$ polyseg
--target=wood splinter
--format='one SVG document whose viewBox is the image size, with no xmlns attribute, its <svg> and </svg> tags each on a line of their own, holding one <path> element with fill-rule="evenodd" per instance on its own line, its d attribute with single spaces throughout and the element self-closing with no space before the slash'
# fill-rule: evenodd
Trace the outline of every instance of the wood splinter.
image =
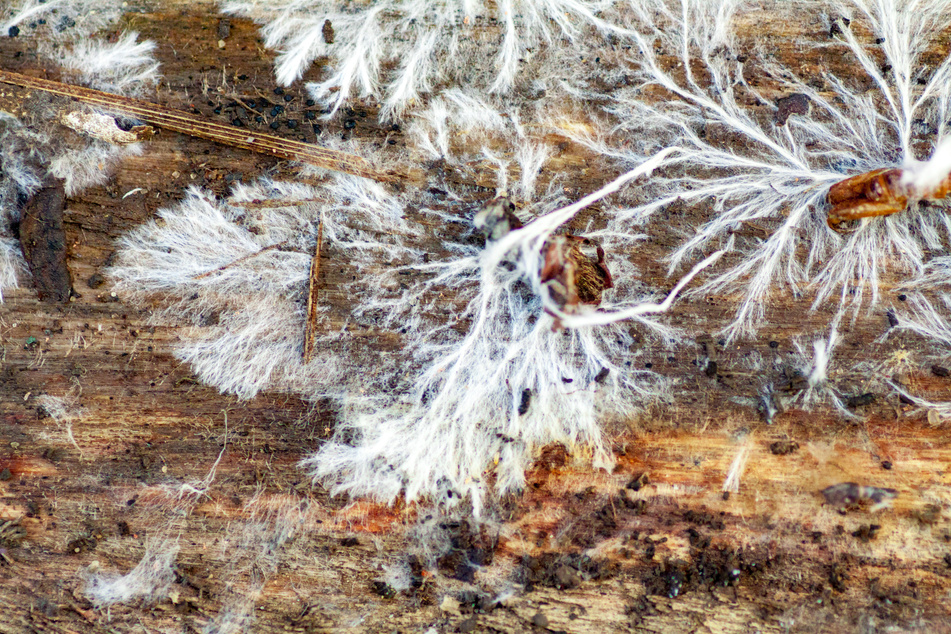
<svg viewBox="0 0 951 634">
<path fill-rule="evenodd" d="M 209 121 L 189 113 L 145 101 L 108 93 L 92 89 L 34 77 L 0 69 L 0 82 L 71 98 L 86 103 L 102 107 L 123 115 L 136 118 L 157 127 L 280 158 L 299 161 L 327 169 L 355 175 L 386 183 L 397 182 L 419 178 L 418 174 L 404 174 L 376 169 L 370 162 L 361 157 L 312 144 L 261 133 L 251 132 Z"/>
<path fill-rule="evenodd" d="M 310 268 L 308 297 L 303 359 L 305 363 L 309 363 L 313 358 L 317 324 L 317 312 L 318 306 L 317 302 L 318 280 L 320 272 L 320 258 L 322 242 L 323 225 L 321 221 L 318 225 L 316 245 Z"/>
</svg>

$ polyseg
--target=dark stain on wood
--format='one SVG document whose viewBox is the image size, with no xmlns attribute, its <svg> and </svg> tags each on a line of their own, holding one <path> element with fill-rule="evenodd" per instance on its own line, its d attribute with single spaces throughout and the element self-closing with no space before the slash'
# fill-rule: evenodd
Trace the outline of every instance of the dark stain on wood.
<svg viewBox="0 0 951 634">
<path fill-rule="evenodd" d="M 31 197 L 22 208 L 19 232 L 23 252 L 33 277 L 35 287 L 41 301 L 50 302 L 68 302 L 72 293 L 72 286 L 70 274 L 66 262 L 66 237 L 63 220 L 65 201 L 65 190 L 63 181 L 51 179 L 47 185 Z"/>
</svg>

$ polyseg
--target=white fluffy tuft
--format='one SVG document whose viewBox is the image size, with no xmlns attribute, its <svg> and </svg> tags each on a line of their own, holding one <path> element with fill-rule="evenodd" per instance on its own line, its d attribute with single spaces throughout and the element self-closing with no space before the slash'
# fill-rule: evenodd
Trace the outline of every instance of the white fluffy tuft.
<svg viewBox="0 0 951 634">
<path fill-rule="evenodd" d="M 68 74 L 76 77 L 80 83 L 99 90 L 120 94 L 140 94 L 145 87 L 155 83 L 159 77 L 159 64 L 152 55 L 156 45 L 153 41 L 137 42 L 138 33 L 126 32 L 113 43 L 95 38 L 82 39 L 70 46 L 41 46 L 40 53 L 64 69 Z"/>
</svg>

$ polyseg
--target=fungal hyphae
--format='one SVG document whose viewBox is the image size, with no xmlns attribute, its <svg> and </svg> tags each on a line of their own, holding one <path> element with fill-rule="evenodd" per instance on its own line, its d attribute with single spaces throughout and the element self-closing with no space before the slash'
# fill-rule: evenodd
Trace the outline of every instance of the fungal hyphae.
<svg viewBox="0 0 951 634">
<path fill-rule="evenodd" d="M 736 35 L 745 2 L 643 0 L 630 4 L 625 15 L 634 47 L 611 54 L 615 75 L 602 83 L 620 87 L 601 97 L 618 127 L 608 136 L 586 139 L 594 150 L 637 164 L 659 148 L 677 148 L 659 165 L 645 199 L 614 216 L 612 229 L 664 221 L 666 208 L 685 204 L 697 209 L 700 225 L 686 230 L 682 242 L 668 256 L 671 273 L 716 248 L 729 252 L 691 294 L 729 294 L 739 297 L 735 317 L 723 330 L 729 339 L 753 335 L 761 327 L 773 296 L 808 297 L 814 310 L 857 315 L 881 300 L 881 286 L 921 277 L 933 261 L 948 254 L 949 220 L 942 201 L 918 204 L 951 172 L 951 153 L 945 140 L 951 91 L 951 58 L 928 51 L 936 35 L 951 25 L 951 7 L 944 1 L 855 0 L 841 3 L 799 2 L 776 8 L 789 13 L 785 28 L 792 33 L 803 33 L 800 17 L 808 12 L 827 21 L 810 42 L 799 34 L 796 45 L 817 47 L 831 67 L 807 78 L 777 61 L 778 56 L 753 37 Z M 840 234 L 827 226 L 830 189 L 850 177 L 884 168 L 897 168 L 910 210 L 885 217 L 863 219 Z M 596 87 L 578 89 L 578 94 L 597 93 Z"/>
</svg>

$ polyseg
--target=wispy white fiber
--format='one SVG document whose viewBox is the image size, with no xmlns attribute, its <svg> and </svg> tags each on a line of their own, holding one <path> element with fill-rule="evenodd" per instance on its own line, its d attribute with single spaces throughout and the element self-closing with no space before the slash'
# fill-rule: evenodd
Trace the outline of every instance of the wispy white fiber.
<svg viewBox="0 0 951 634">
<path fill-rule="evenodd" d="M 456 84 L 474 87 L 485 93 L 510 91 L 519 76 L 520 68 L 544 46 L 569 45 L 589 28 L 607 32 L 617 29 L 599 17 L 599 12 L 611 4 L 602 0 L 503 0 L 494 4 L 477 0 L 385 0 L 358 7 L 348 3 L 319 0 L 295 0 L 278 7 L 264 0 L 234 0 L 221 3 L 226 12 L 249 17 L 261 24 L 266 46 L 280 51 L 276 61 L 277 82 L 287 85 L 298 79 L 317 58 L 329 57 L 329 68 L 324 80 L 307 85 L 314 97 L 335 110 L 352 97 L 373 97 L 382 103 L 382 118 L 397 118 L 437 84 Z M 486 29 L 501 29 L 501 40 L 486 35 Z M 327 23 L 332 27 L 333 37 L 328 37 Z"/>
<path fill-rule="evenodd" d="M 108 181 L 116 165 L 124 158 L 140 155 L 143 150 L 141 144 L 115 145 L 98 140 L 90 139 L 83 147 L 65 148 L 51 157 L 48 168 L 49 174 L 64 181 L 65 194 L 73 197 L 87 188 L 103 184 Z"/>
<path fill-rule="evenodd" d="M 813 309 L 830 304 L 838 311 L 857 311 L 878 301 L 883 276 L 916 277 L 933 256 L 948 252 L 949 218 L 944 211 L 915 206 L 905 213 L 862 221 L 851 232 L 839 234 L 826 225 L 828 189 L 839 180 L 877 168 L 911 166 L 921 184 L 930 183 L 949 166 L 945 149 L 935 152 L 946 133 L 951 82 L 949 58 L 927 67 L 920 60 L 933 35 L 951 25 L 951 6 L 942 0 L 853 2 L 838 6 L 838 13 L 852 16 L 851 27 L 840 22 L 841 37 L 818 45 L 838 51 L 872 79 L 873 92 L 853 86 L 852 78 L 821 74 L 822 89 L 763 55 L 740 50 L 732 34 L 734 16 L 747 4 L 738 0 L 646 0 L 631 4 L 634 53 L 621 66 L 631 87 L 616 88 L 607 96 L 619 125 L 615 136 L 629 143 L 623 150 L 609 142 L 588 141 L 601 152 L 636 164 L 661 147 L 679 146 L 683 150 L 668 156 L 648 186 L 647 199 L 617 216 L 609 230 L 644 222 L 664 222 L 664 210 L 675 204 L 698 208 L 704 219 L 669 256 L 671 271 L 682 269 L 717 248 L 733 252 L 713 269 L 695 293 L 734 293 L 740 297 L 735 320 L 724 329 L 729 338 L 752 334 L 763 320 L 770 299 L 775 293 L 813 294 Z M 782 125 L 765 117 L 778 110 L 778 98 L 796 93 L 808 97 L 810 112 L 791 114 Z M 768 75 L 771 91 L 752 85 L 746 80 L 749 64 Z M 790 3 L 790 12 L 822 11 L 830 6 L 820 2 Z M 885 41 L 879 46 L 858 38 L 852 31 L 864 27 Z M 925 168 L 911 161 L 934 156 Z M 883 74 L 878 54 L 892 69 Z"/>
<path fill-rule="evenodd" d="M 752 450 L 755 445 L 753 438 L 753 434 L 747 434 L 742 443 L 737 449 L 736 453 L 722 485 L 722 491 L 733 493 L 739 493 L 740 481 Z"/>
<path fill-rule="evenodd" d="M 135 567 L 126 574 L 108 573 L 95 573 L 88 576 L 83 592 L 97 608 L 107 607 L 111 605 L 125 603 L 138 599 L 152 602 L 165 597 L 176 578 L 175 565 L 179 549 L 176 541 L 162 541 L 150 545 L 146 553 Z"/>
<path fill-rule="evenodd" d="M 85 85 L 99 90 L 120 94 L 139 94 L 148 86 L 155 83 L 159 77 L 159 64 L 152 55 L 156 46 L 152 41 L 137 42 L 138 34 L 134 32 L 126 32 L 113 43 L 95 37 L 85 38 L 70 45 L 51 46 L 47 44 L 40 47 L 40 53 L 64 69 L 69 77 Z"/>
</svg>

